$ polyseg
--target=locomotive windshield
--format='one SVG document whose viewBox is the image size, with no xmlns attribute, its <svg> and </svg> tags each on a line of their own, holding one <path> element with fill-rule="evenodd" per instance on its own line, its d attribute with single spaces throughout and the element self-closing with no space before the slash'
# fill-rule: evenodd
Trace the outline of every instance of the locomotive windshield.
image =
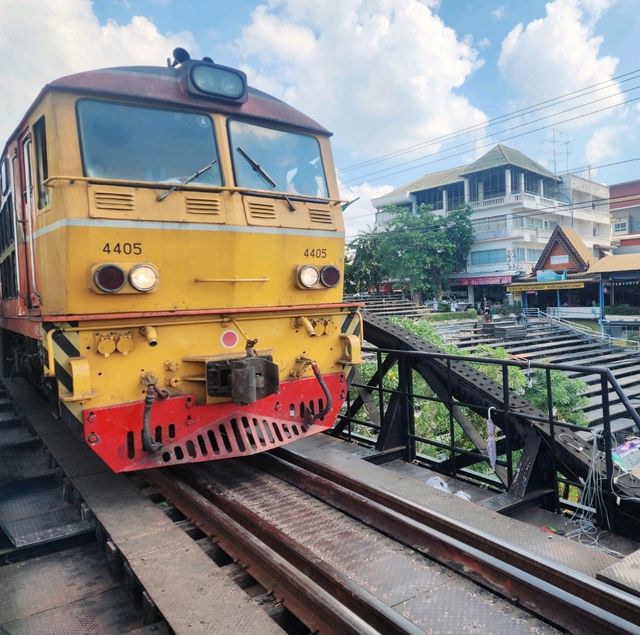
<svg viewBox="0 0 640 635">
<path fill-rule="evenodd" d="M 216 144 L 211 117 L 205 114 L 180 112 L 119 104 L 103 101 L 81 100 L 77 108 L 85 176 L 155 182 L 181 183 L 205 166 L 213 165 L 190 182 L 210 185 L 221 185 L 219 162 L 213 163 L 217 158 Z"/>
<path fill-rule="evenodd" d="M 258 189 L 267 189 L 316 197 L 327 197 L 327 186 L 318 142 L 314 137 L 278 130 L 244 122 L 233 120 L 229 124 L 229 130 L 236 184 L 237 186 Z"/>
</svg>

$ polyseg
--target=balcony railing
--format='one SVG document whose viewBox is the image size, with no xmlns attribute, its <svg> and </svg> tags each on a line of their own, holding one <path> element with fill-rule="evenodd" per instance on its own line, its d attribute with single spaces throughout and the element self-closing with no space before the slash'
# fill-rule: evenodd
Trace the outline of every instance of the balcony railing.
<svg viewBox="0 0 640 635">
<path fill-rule="evenodd" d="M 469 204 L 473 210 L 509 204 L 519 203 L 526 207 L 532 207 L 536 209 L 554 207 L 564 204 L 560 201 L 526 192 L 518 192 L 507 195 L 489 198 L 479 201 L 470 201 Z"/>
</svg>

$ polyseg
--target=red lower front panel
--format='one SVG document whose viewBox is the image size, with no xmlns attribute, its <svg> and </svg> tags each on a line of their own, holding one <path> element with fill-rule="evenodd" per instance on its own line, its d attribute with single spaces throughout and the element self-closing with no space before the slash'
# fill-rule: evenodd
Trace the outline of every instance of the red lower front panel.
<svg viewBox="0 0 640 635">
<path fill-rule="evenodd" d="M 142 446 L 142 434 L 144 405 L 142 401 L 107 407 L 83 410 L 84 437 L 94 451 L 116 472 L 136 470 L 249 455 L 272 449 L 329 428 L 333 425 L 346 397 L 347 385 L 343 373 L 323 377 L 332 397 L 332 407 L 324 418 L 309 425 L 305 416 L 307 410 L 318 414 L 326 403 L 326 398 L 316 378 L 308 378 L 281 383 L 279 393 L 245 406 L 232 403 L 197 405 L 193 395 L 185 395 L 154 401 L 151 412 L 151 436 L 163 446 L 158 452 L 146 452 Z"/>
</svg>

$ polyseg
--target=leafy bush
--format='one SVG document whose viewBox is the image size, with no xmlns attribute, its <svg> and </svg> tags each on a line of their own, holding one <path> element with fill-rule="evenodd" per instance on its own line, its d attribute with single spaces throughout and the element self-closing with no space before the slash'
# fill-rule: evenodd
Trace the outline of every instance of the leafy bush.
<svg viewBox="0 0 640 635">
<path fill-rule="evenodd" d="M 587 388 L 586 382 L 569 377 L 561 371 L 551 370 L 551 392 L 558 419 L 579 425 L 587 425 L 588 421 L 584 411 L 589 400 L 583 395 Z M 547 413 L 547 401 L 546 372 L 542 369 L 531 370 L 532 387 L 525 390 L 525 397 L 529 403 Z"/>
<path fill-rule="evenodd" d="M 455 312 L 433 313 L 423 318 L 426 321 L 436 322 L 462 320 L 475 319 L 478 315 L 476 310 L 474 308 L 470 308 L 461 312 Z"/>
<path fill-rule="evenodd" d="M 551 370 L 552 396 L 558 419 L 579 425 L 587 425 L 587 420 L 584 409 L 589 401 L 583 395 L 587 388 L 584 382 L 569 377 L 561 371 Z M 544 412 L 547 410 L 546 375 L 544 369 L 536 369 L 529 372 L 515 366 L 510 366 L 508 372 L 510 389 L 522 393 L 527 401 Z M 406 318 L 395 321 L 403 327 L 436 346 L 446 353 L 459 355 L 468 353 L 453 344 L 447 344 L 427 320 L 415 321 Z M 500 347 L 494 348 L 487 345 L 478 345 L 469 356 L 508 360 L 510 356 L 506 350 Z M 502 384 L 502 367 L 497 364 L 474 364 L 473 365 L 497 383 Z"/>
<path fill-rule="evenodd" d="M 610 315 L 640 315 L 640 307 L 627 304 L 616 304 L 605 307 L 605 314 Z"/>
</svg>

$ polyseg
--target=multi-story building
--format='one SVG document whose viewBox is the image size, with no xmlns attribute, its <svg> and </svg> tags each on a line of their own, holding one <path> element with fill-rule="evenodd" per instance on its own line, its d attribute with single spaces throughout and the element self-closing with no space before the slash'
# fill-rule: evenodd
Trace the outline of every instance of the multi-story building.
<svg viewBox="0 0 640 635">
<path fill-rule="evenodd" d="M 499 144 L 473 163 L 427 175 L 372 201 L 377 210 L 376 229 L 385 230 L 389 213 L 384 208 L 391 205 L 416 206 L 425 203 L 430 205 L 436 214 L 446 215 L 449 211 L 466 204 L 471 207 L 475 239 L 470 252 L 465 270 L 452 275 L 450 281 L 452 289 L 466 290 L 470 302 L 476 302 L 485 297 L 494 301 L 502 301 L 508 285 L 520 276 L 530 273 L 556 225 L 573 228 L 597 258 L 611 248 L 611 225 L 608 201 L 609 187 L 575 175 L 557 176 L 519 151 Z"/>
<path fill-rule="evenodd" d="M 612 225 L 613 238 L 618 245 L 614 250 L 615 254 L 640 253 L 640 180 L 615 184 L 610 186 Z"/>
</svg>

